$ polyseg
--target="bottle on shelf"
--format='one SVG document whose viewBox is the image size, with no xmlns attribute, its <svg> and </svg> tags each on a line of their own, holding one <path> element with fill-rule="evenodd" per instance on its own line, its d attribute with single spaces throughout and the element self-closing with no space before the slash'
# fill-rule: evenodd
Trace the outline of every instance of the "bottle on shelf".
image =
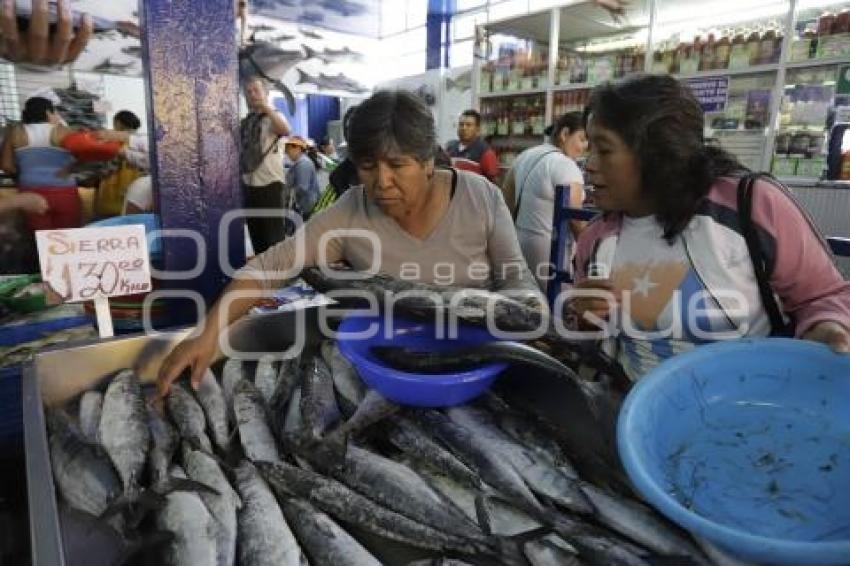
<svg viewBox="0 0 850 566">
<path fill-rule="evenodd" d="M 774 53 L 777 34 L 775 29 L 772 26 L 767 28 L 761 37 L 759 53 L 758 59 L 756 64 L 770 64 L 773 60 Z"/>
<path fill-rule="evenodd" d="M 714 69 L 727 69 L 729 65 L 732 44 L 731 40 L 732 30 L 728 30 L 723 32 L 715 47 L 714 60 Z"/>
<path fill-rule="evenodd" d="M 759 62 L 761 50 L 761 37 L 758 29 L 754 27 L 751 31 L 747 39 L 747 46 L 749 65 L 755 65 Z"/>
<path fill-rule="evenodd" d="M 836 15 L 828 11 L 824 11 L 818 19 L 817 26 L 817 33 L 818 37 L 823 37 L 832 35 L 833 31 L 833 27 L 836 21 Z"/>
<path fill-rule="evenodd" d="M 850 33 L 850 7 L 844 7 L 836 17 L 833 27 L 832 34 L 843 34 Z"/>
<path fill-rule="evenodd" d="M 700 65 L 698 70 L 710 70 L 714 68 L 716 37 L 713 31 L 708 34 L 707 40 L 702 44 Z"/>
</svg>

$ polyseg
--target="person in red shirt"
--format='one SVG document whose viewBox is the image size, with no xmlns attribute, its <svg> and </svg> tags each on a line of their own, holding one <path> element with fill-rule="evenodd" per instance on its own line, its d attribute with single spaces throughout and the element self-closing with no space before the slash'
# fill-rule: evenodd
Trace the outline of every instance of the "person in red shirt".
<svg viewBox="0 0 850 566">
<path fill-rule="evenodd" d="M 454 140 L 448 143 L 446 150 L 455 168 L 471 171 L 484 176 L 495 183 L 499 175 L 499 162 L 496 154 L 480 136 L 480 114 L 476 111 L 471 109 L 463 112 L 460 116 L 458 122 L 458 140 Z"/>
</svg>

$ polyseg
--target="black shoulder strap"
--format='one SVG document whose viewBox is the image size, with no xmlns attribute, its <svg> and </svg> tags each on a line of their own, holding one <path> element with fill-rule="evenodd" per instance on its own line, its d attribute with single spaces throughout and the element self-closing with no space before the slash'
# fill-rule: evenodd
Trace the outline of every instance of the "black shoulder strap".
<svg viewBox="0 0 850 566">
<path fill-rule="evenodd" d="M 749 173 L 740 179 L 737 192 L 738 212 L 741 229 L 751 258 L 760 295 L 763 305 L 771 323 L 772 335 L 785 336 L 790 334 L 791 326 L 785 322 L 769 282 L 765 260 L 752 216 L 753 188 L 761 173 Z"/>
<path fill-rule="evenodd" d="M 516 207 L 514 210 L 514 219 L 515 221 L 518 215 L 522 200 L 522 195 L 527 181 L 534 169 L 542 162 L 543 158 L 550 154 L 560 151 L 559 149 L 553 149 L 542 153 L 529 169 L 522 182 L 519 186 L 519 190 L 516 201 Z"/>
</svg>

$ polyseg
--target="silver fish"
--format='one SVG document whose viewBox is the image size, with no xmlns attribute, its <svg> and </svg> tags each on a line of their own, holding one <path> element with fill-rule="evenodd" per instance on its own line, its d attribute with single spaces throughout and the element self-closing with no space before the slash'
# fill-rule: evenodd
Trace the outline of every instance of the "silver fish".
<svg viewBox="0 0 850 566">
<path fill-rule="evenodd" d="M 442 551 L 452 550 L 472 554 L 482 553 L 490 550 L 473 541 L 429 527 L 388 509 L 355 492 L 336 480 L 280 462 L 275 463 L 257 462 L 257 468 L 275 492 L 284 497 L 293 495 L 307 500 L 321 510 L 341 521 L 356 524 L 377 535 L 420 548 Z"/>
<path fill-rule="evenodd" d="M 183 448 L 183 462 L 186 474 L 190 479 L 213 488 L 218 494 L 202 491 L 198 493 L 215 521 L 217 562 L 218 566 L 232 566 L 235 562 L 237 535 L 237 510 L 241 505 L 241 500 L 233 489 L 215 460 L 207 454 L 193 449 L 189 445 L 184 443 Z"/>
<path fill-rule="evenodd" d="M 518 509 L 496 499 L 486 500 L 481 492 L 425 467 L 418 466 L 417 471 L 429 484 L 446 498 L 463 511 L 466 516 L 477 524 L 483 519 L 480 515 L 480 506 L 483 502 L 487 507 L 486 525 L 478 525 L 483 529 L 488 528 L 493 535 L 506 536 L 511 536 L 535 530 L 543 526 L 540 522 Z"/>
<path fill-rule="evenodd" d="M 380 562 L 356 540 L 327 515 L 318 510 L 309 503 L 300 499 L 290 498 L 282 503 L 284 514 L 304 546 L 313 566 L 380 566 Z"/>
<path fill-rule="evenodd" d="M 87 442 L 71 420 L 62 410 L 49 409 L 45 412 L 49 434 L 49 446 L 53 473 L 59 492 L 71 507 L 99 517 L 112 501 L 122 493 L 121 480 L 106 453 Z"/>
<path fill-rule="evenodd" d="M 581 566 L 582 562 L 576 555 L 576 551 L 556 537 L 553 536 L 542 539 L 528 541 L 523 548 L 525 556 L 533 566 Z"/>
<path fill-rule="evenodd" d="M 116 468 L 122 480 L 125 495 L 131 498 L 137 494 L 142 472 L 145 465 L 150 444 L 150 431 L 148 427 L 148 416 L 138 377 L 132 370 L 123 370 L 112 379 L 104 396 L 99 431 L 100 441 Z"/>
<path fill-rule="evenodd" d="M 242 507 L 238 514 L 239 552 L 240 563 L 255 566 L 300 566 L 301 551 L 271 490 L 252 464 L 244 460 L 235 471 L 237 489 L 241 497 Z"/>
<path fill-rule="evenodd" d="M 319 40 L 324 39 L 321 35 L 311 30 L 304 28 L 299 28 L 299 32 L 305 37 L 312 39 Z"/>
<path fill-rule="evenodd" d="M 169 416 L 176 427 L 181 437 L 197 448 L 201 448 L 209 453 L 213 452 L 212 447 L 206 432 L 206 418 L 203 410 L 192 394 L 187 391 L 183 385 L 172 385 L 169 394 L 165 400 Z"/>
<path fill-rule="evenodd" d="M 263 356 L 257 363 L 255 372 L 254 383 L 257 390 L 261 395 L 266 404 L 269 405 L 277 387 L 278 379 L 278 370 L 273 356 Z"/>
<path fill-rule="evenodd" d="M 207 370 L 195 393 L 196 397 L 206 416 L 206 420 L 214 443 L 223 453 L 228 453 L 230 446 L 230 432 L 228 424 L 227 407 L 223 393 L 218 381 L 211 370 Z"/>
<path fill-rule="evenodd" d="M 347 359 L 343 356 L 338 347 L 336 341 L 327 340 L 321 344 L 321 356 L 330 369 L 333 379 L 334 385 L 341 408 L 348 415 L 352 414 L 361 403 L 366 394 L 367 388 L 360 378 L 355 369 Z"/>
<path fill-rule="evenodd" d="M 334 393 L 332 376 L 329 368 L 319 356 L 313 356 L 304 366 L 303 380 L 301 396 L 301 413 L 305 426 L 307 437 L 312 440 L 321 439 L 328 430 L 341 419 Z"/>
<path fill-rule="evenodd" d="M 149 458 L 149 467 L 152 487 L 158 491 L 163 491 L 168 481 L 173 456 L 178 446 L 179 437 L 173 427 L 159 412 L 156 408 L 148 404 L 148 423 L 151 433 L 151 448 Z"/>
<path fill-rule="evenodd" d="M 79 415 L 80 430 L 88 441 L 92 443 L 99 443 L 99 425 L 102 412 L 103 394 L 97 391 L 88 391 L 82 395 L 80 400 Z"/>
<path fill-rule="evenodd" d="M 297 83 L 300 84 L 310 84 L 314 85 L 321 90 L 328 90 L 343 91 L 355 93 L 363 93 L 368 92 L 368 88 L 354 80 L 346 76 L 341 73 L 333 76 L 322 73 L 316 76 L 309 75 L 300 69 L 296 68 L 299 77 Z"/>
<path fill-rule="evenodd" d="M 598 521 L 654 552 L 666 556 L 686 557 L 693 559 L 701 559 L 701 553 L 691 541 L 655 514 L 652 510 L 637 502 L 613 495 L 590 484 L 584 483 L 580 486 L 587 495 L 594 507 Z"/>
<path fill-rule="evenodd" d="M 502 455 L 520 475 L 534 492 L 551 500 L 576 513 L 590 514 L 593 510 L 584 493 L 579 487 L 575 480 L 563 474 L 546 460 L 538 458 L 524 447 L 514 442 L 496 426 L 490 413 L 469 406 L 450 407 L 445 413 L 456 424 L 467 429 L 475 439 L 493 453 Z"/>
<path fill-rule="evenodd" d="M 158 513 L 156 522 L 159 529 L 172 533 L 174 537 L 168 547 L 165 558 L 165 563 L 174 566 L 217 566 L 216 540 L 217 530 L 215 520 L 209 512 L 198 494 L 191 491 L 173 491 L 166 496 L 166 503 L 163 509 Z M 176 478 L 186 479 L 185 471 L 175 465 L 169 473 Z"/>
<path fill-rule="evenodd" d="M 351 445 L 345 455 L 344 463 L 330 471 L 331 475 L 345 484 L 383 506 L 423 524 L 455 534 L 474 539 L 484 539 L 483 534 L 475 523 L 471 522 L 462 512 L 437 492 L 414 471 L 403 464 L 388 459 L 373 452 Z"/>
<path fill-rule="evenodd" d="M 241 443 L 246 456 L 252 461 L 276 461 L 280 458 L 275 439 L 270 429 L 266 408 L 260 395 L 253 384 L 248 380 L 243 380 L 237 384 L 234 394 L 234 409 Z"/>
<path fill-rule="evenodd" d="M 570 479 L 578 479 L 579 475 L 557 441 L 549 435 L 535 422 L 515 411 L 493 394 L 488 394 L 484 399 L 488 408 L 497 421 L 499 428 L 515 441 L 534 453 L 535 457 L 549 462 Z"/>
<path fill-rule="evenodd" d="M 478 475 L 451 453 L 434 440 L 422 427 L 406 417 L 397 416 L 389 418 L 390 426 L 387 432 L 388 438 L 393 445 L 404 453 L 407 458 L 416 463 L 417 467 L 431 469 L 452 479 L 466 486 L 475 487 L 481 487 L 481 480 Z"/>
<path fill-rule="evenodd" d="M 494 452 L 492 444 L 477 438 L 474 432 L 453 422 L 447 416 L 435 411 L 423 411 L 418 413 L 418 417 L 425 427 L 447 445 L 454 454 L 486 483 L 502 493 L 511 503 L 526 511 L 540 513 L 544 511 L 540 503 L 529 489 L 521 475 L 501 453 Z"/>
<path fill-rule="evenodd" d="M 371 426 L 398 412 L 402 407 L 387 399 L 375 390 L 370 389 L 352 416 L 339 426 L 333 429 L 321 442 L 322 446 L 326 447 L 332 458 L 334 453 L 340 455 L 344 453 L 349 437 L 354 436 Z"/>
<path fill-rule="evenodd" d="M 225 402 L 228 409 L 229 418 L 231 423 L 235 425 L 235 416 L 233 413 L 233 397 L 235 388 L 239 381 L 247 378 L 246 374 L 246 370 L 242 361 L 237 359 L 228 359 L 224 364 L 222 370 L 222 390 Z"/>
</svg>

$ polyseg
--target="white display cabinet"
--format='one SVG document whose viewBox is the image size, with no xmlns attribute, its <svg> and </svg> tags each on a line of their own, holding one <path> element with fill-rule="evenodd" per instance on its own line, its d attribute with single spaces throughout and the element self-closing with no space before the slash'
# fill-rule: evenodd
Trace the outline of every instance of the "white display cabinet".
<svg viewBox="0 0 850 566">
<path fill-rule="evenodd" d="M 519 151 L 542 140 L 542 128 L 557 115 L 584 107 L 593 86 L 609 80 L 617 80 L 636 72 L 669 73 L 690 85 L 704 107 L 706 136 L 716 140 L 752 169 L 770 171 L 790 182 L 810 182 L 822 177 L 825 169 L 828 121 L 835 103 L 837 77 L 842 66 L 850 65 L 850 1 L 780 0 L 634 0 L 619 23 L 591 2 L 577 2 L 564 6 L 479 26 L 472 96 L 484 116 L 485 130 L 507 168 Z"/>
</svg>

